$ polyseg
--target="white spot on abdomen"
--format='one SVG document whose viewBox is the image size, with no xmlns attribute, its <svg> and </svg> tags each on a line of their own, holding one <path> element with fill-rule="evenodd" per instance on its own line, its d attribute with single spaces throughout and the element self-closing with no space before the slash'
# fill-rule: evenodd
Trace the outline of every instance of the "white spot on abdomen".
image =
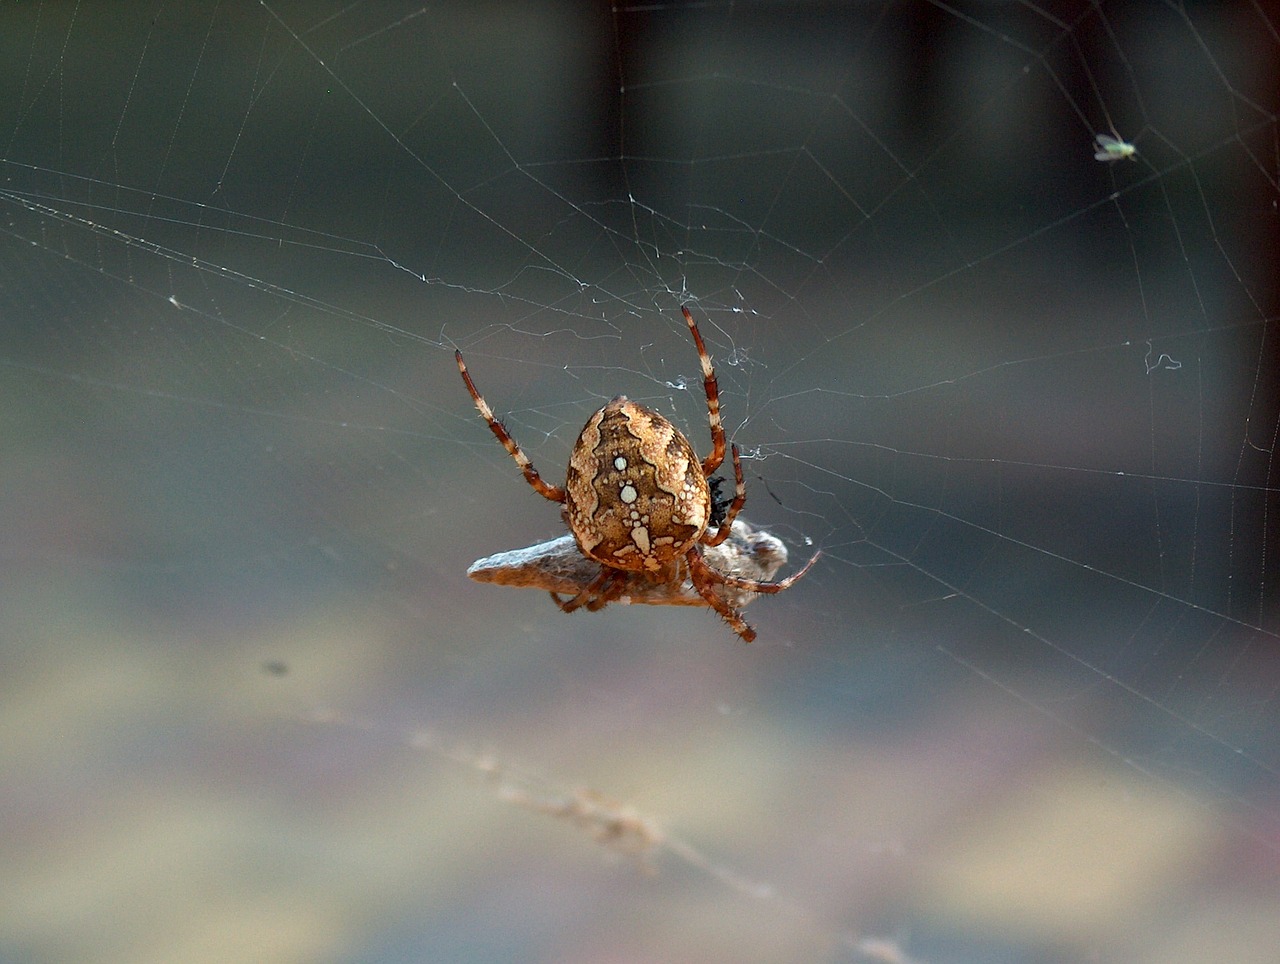
<svg viewBox="0 0 1280 964">
<path fill-rule="evenodd" d="M 649 532 L 647 528 L 643 526 L 638 526 L 632 529 L 631 535 L 632 539 L 643 554 L 647 555 L 650 551 L 650 545 Z"/>
<path fill-rule="evenodd" d="M 613 464 L 616 470 L 621 471 L 627 467 L 627 461 L 625 457 L 621 456 L 618 456 L 613 460 Z"/>
<path fill-rule="evenodd" d="M 631 483 L 626 483 L 621 487 L 619 495 L 622 502 L 629 504 L 634 503 L 638 496 L 636 488 Z"/>
</svg>

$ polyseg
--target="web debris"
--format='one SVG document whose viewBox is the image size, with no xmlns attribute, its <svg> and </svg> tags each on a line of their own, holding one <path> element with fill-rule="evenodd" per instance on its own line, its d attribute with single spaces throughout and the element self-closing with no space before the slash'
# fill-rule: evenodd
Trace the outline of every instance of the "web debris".
<svg viewBox="0 0 1280 964">
<path fill-rule="evenodd" d="M 850 930 L 833 930 L 803 905 L 778 893 L 770 883 L 751 879 L 710 858 L 688 842 L 667 832 L 660 822 L 627 803 L 588 786 L 569 787 L 502 760 L 492 752 L 477 750 L 445 738 L 442 734 L 430 729 L 391 731 L 371 720 L 318 707 L 305 714 L 283 716 L 307 724 L 333 725 L 390 736 L 405 746 L 421 750 L 476 771 L 492 786 L 498 799 L 526 810 L 560 820 L 618 856 L 632 859 L 645 876 L 658 876 L 657 858 L 665 853 L 746 897 L 770 903 L 779 913 L 813 930 L 822 940 L 857 955 L 856 959 L 877 964 L 925 964 L 911 957 L 892 939 L 862 936 Z"/>
</svg>

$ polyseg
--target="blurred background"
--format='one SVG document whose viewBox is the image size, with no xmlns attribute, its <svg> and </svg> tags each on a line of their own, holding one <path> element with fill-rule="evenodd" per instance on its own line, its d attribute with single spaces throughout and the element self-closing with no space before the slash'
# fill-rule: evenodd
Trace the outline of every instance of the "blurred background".
<svg viewBox="0 0 1280 964">
<path fill-rule="evenodd" d="M 1280 614 L 1277 610 L 1276 365 L 1280 25 L 1257 5 L 759 3 L 689 5 L 271 3 L 11 3 L 0 11 L 0 893 L 0 959 L 7 961 L 1274 961 L 1280 935 Z M 542 594 L 470 583 L 471 560 L 562 534 L 559 510 L 532 491 L 474 411 L 451 357 L 461 347 L 479 387 L 546 477 L 559 482 L 577 431 L 603 401 L 622 392 L 672 418 L 707 452 L 705 399 L 679 305 L 690 304 L 717 365 L 726 430 L 745 452 L 746 518 L 787 541 L 794 567 L 820 547 L 823 561 L 797 585 L 746 610 L 760 638 L 748 647 L 708 610 L 620 606 L 566 617 Z M 1133 160 L 1095 160 L 1098 132 L 1135 145 Z"/>
</svg>

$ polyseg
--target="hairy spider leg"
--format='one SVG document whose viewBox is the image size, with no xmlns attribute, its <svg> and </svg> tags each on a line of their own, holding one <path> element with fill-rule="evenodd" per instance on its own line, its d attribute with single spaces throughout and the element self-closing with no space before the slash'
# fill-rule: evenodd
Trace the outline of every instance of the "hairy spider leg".
<svg viewBox="0 0 1280 964">
<path fill-rule="evenodd" d="M 709 420 L 712 442 L 712 451 L 702 463 L 703 476 L 710 477 L 719 467 L 723 461 L 725 453 L 725 436 L 719 409 L 718 383 L 714 371 L 711 360 L 692 314 L 687 307 L 682 306 L 681 310 L 695 342 L 703 375 L 705 393 L 707 400 Z"/>
<path fill-rule="evenodd" d="M 745 642 L 749 643 L 755 640 L 757 633 L 745 620 L 740 612 L 732 607 L 723 599 L 715 593 L 712 587 L 718 575 L 702 557 L 699 547 L 695 546 L 687 554 L 690 582 L 695 591 L 716 611 Z"/>
<path fill-rule="evenodd" d="M 789 588 L 815 564 L 821 555 L 820 550 L 797 572 L 779 582 L 769 583 L 728 575 L 714 569 L 702 558 L 700 546 L 693 546 L 687 555 L 691 585 L 746 643 L 752 642 L 756 637 L 756 632 L 745 620 L 740 611 L 733 608 L 712 589 L 715 584 L 722 584 L 747 591 L 768 594 L 777 593 Z"/>
<path fill-rule="evenodd" d="M 460 351 L 455 351 L 455 359 L 460 373 L 476 407 L 494 435 L 519 466 L 525 478 L 534 489 L 550 501 L 563 504 L 566 500 L 566 493 L 563 487 L 552 485 L 543 480 L 519 445 L 509 433 L 501 421 L 495 417 L 490 407 L 476 388 L 469 374 Z"/>
<path fill-rule="evenodd" d="M 735 476 L 735 497 L 726 510 L 724 517 L 713 535 L 708 535 L 705 531 L 700 541 L 704 546 L 713 547 L 722 544 L 729 535 L 731 530 L 732 524 L 745 502 L 746 496 L 744 479 L 740 461 L 738 445 L 734 444 L 730 447 Z"/>
<path fill-rule="evenodd" d="M 564 600 L 555 592 L 548 592 L 558 607 L 565 613 L 571 613 L 584 606 L 590 611 L 598 611 L 619 595 L 628 575 L 626 571 L 601 565 L 601 572 L 589 583 L 571 598 Z"/>
</svg>

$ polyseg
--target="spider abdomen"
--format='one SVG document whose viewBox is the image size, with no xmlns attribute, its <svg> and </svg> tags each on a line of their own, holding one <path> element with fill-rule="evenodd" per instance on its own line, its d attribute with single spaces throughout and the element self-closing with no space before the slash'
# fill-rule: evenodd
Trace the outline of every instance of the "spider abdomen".
<svg viewBox="0 0 1280 964">
<path fill-rule="evenodd" d="M 615 569 L 656 573 L 666 570 L 670 563 L 682 556 L 707 528 L 711 503 L 709 487 L 699 461 L 684 435 L 668 419 L 620 395 L 596 412 L 585 425 L 573 449 L 567 472 L 565 518 L 583 554 Z"/>
</svg>

